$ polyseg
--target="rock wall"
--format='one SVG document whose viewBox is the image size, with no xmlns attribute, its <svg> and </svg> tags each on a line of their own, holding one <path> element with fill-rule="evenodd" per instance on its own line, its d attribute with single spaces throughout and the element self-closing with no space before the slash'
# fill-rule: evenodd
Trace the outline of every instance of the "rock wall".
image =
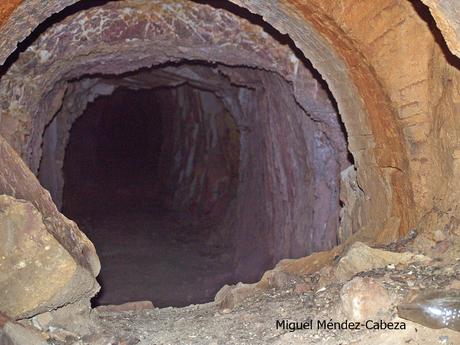
<svg viewBox="0 0 460 345">
<path fill-rule="evenodd" d="M 186 86 L 176 89 L 175 99 L 169 101 L 176 106 L 176 111 L 172 111 L 163 118 L 162 125 L 163 140 L 159 168 L 162 172 L 162 185 L 160 195 L 164 195 L 165 200 L 162 204 L 169 208 L 177 210 L 184 210 L 197 220 L 206 218 L 211 224 L 224 216 L 230 201 L 235 198 L 239 174 L 240 140 L 239 131 L 234 119 L 215 94 Z"/>
<path fill-rule="evenodd" d="M 442 33 L 443 38 L 447 44 L 451 52 L 457 56 L 460 56 L 460 22 L 459 18 L 460 10 L 460 4 L 453 0 L 443 0 L 439 1 L 427 0 L 421 0 L 427 6 L 428 6 L 437 26 Z"/>
<path fill-rule="evenodd" d="M 282 32 L 287 32 L 325 78 L 335 96 L 349 134 L 350 149 L 356 161 L 358 182 L 366 198 L 355 206 L 361 209 L 358 222 L 363 234 L 378 241 L 386 241 L 413 228 L 430 232 L 434 227 L 454 227 L 459 213 L 454 206 L 459 196 L 454 192 L 457 181 L 455 163 L 457 121 L 453 115 L 457 112 L 456 85 L 458 78 L 458 66 L 440 41 L 428 12 L 419 2 L 396 0 L 378 2 L 336 1 L 322 2 L 318 1 L 292 1 L 281 4 L 248 0 L 237 2 L 262 16 Z M 371 28 L 362 23 L 373 23 Z"/>
</svg>

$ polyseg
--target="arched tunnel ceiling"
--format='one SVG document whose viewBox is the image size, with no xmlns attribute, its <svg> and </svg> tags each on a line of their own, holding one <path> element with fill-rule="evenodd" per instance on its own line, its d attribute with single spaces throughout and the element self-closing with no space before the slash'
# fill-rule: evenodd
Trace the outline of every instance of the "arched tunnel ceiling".
<svg viewBox="0 0 460 345">
<path fill-rule="evenodd" d="M 353 0 L 324 2 L 315 0 L 278 2 L 272 1 L 236 0 L 233 2 L 261 16 L 282 33 L 288 33 L 298 46 L 323 76 L 337 100 L 338 105 L 348 131 L 350 150 L 355 157 L 360 185 L 370 196 L 367 201 L 357 208 L 362 208 L 360 225 L 372 232 L 378 232 L 382 239 L 405 233 L 420 221 L 420 216 L 431 211 L 437 188 L 429 187 L 429 181 L 436 181 L 444 172 L 437 162 L 432 162 L 432 157 L 447 155 L 434 151 L 444 149 L 430 144 L 431 118 L 437 110 L 430 97 L 442 87 L 430 81 L 430 69 L 443 74 L 441 65 L 449 65 L 448 61 L 442 61 L 441 53 L 435 49 L 436 44 L 426 23 L 417 13 L 421 3 L 399 0 L 357 2 Z M 15 48 L 17 42 L 24 39 L 41 21 L 77 1 L 48 1 L 39 5 L 31 1 L 8 1 L 3 3 L 0 11 L 3 23 L 1 33 L 6 38 L 0 47 L 0 61 L 4 61 Z M 435 7 L 432 1 L 427 1 L 451 48 L 455 45 L 452 37 L 455 30 L 455 21 L 446 19 L 448 25 L 441 23 L 441 14 L 445 9 L 454 14 L 457 5 L 450 1 L 437 2 Z M 363 22 L 374 20 L 373 28 L 363 27 Z M 378 208 L 382 210 L 379 214 L 370 216 L 370 210 Z M 421 177 L 422 170 L 428 176 Z M 435 60 L 435 69 L 431 64 Z"/>
<path fill-rule="evenodd" d="M 420 215 L 430 211 L 434 190 L 426 191 L 426 179 L 420 186 L 418 174 L 420 170 L 426 170 L 426 162 L 424 167 L 408 164 L 414 154 L 410 142 L 423 142 L 430 131 L 427 118 L 423 118 L 422 113 L 432 113 L 431 105 L 426 99 L 432 87 L 427 81 L 428 65 L 431 60 L 430 38 L 431 34 L 422 19 L 418 17 L 411 3 L 405 0 L 392 0 L 380 2 L 362 2 L 358 5 L 355 0 L 320 2 L 316 0 L 277 2 L 273 1 L 235 0 L 234 3 L 259 15 L 281 32 L 289 35 L 322 75 L 336 98 L 348 132 L 350 148 L 355 157 L 360 184 L 371 197 L 362 206 L 361 225 L 373 232 L 378 231 L 382 238 L 393 238 L 396 233 L 404 233 L 418 222 Z M 38 24 L 76 1 L 49 1 L 38 6 L 34 1 L 9 1 L 2 4 L 2 36 L 7 38 L 0 47 L 0 61 L 4 61 L 15 48 L 17 42 L 23 40 Z M 394 33 L 403 30 L 407 35 L 407 41 L 398 43 L 400 49 L 387 51 L 388 45 L 394 43 Z M 437 8 L 430 2 L 434 14 L 457 5 L 448 1 L 437 3 Z M 376 20 L 375 30 L 362 30 L 358 24 L 364 20 Z M 418 30 L 419 40 L 423 45 L 414 56 L 415 41 L 409 37 Z M 423 161 L 434 153 L 417 149 L 418 160 Z M 368 216 L 370 210 L 378 206 L 383 209 L 379 215 Z M 453 47 L 452 31 L 439 24 L 444 33 L 450 32 L 448 41 Z M 428 179 L 439 176 L 441 169 L 437 168 Z M 411 95 L 421 100 L 406 100 Z M 440 22 L 440 16 L 435 14 L 435 18 Z M 404 76 L 399 76 L 401 69 Z"/>
<path fill-rule="evenodd" d="M 414 216 L 407 210 L 412 209 L 412 190 L 408 177 L 407 154 L 401 129 L 397 124 L 394 106 L 371 63 L 361 63 L 367 59 L 358 48 L 350 34 L 345 32 L 340 18 L 332 19 L 325 16 L 331 9 L 315 3 L 296 2 L 281 4 L 275 2 L 241 1 L 239 4 L 258 14 L 283 33 L 287 32 L 326 80 L 335 96 L 348 131 L 350 150 L 355 157 L 360 184 L 367 194 L 372 195 L 366 202 L 362 202 L 357 208 L 362 208 L 360 226 L 368 228 L 371 233 L 377 231 L 387 240 L 407 231 L 414 221 Z M 35 20 L 57 11 L 70 3 L 61 3 L 47 2 L 46 6 L 34 6 L 34 2 L 22 2 L 3 27 L 5 37 L 18 37 L 19 33 L 29 32 L 36 23 L 23 22 L 24 17 Z M 370 210 L 378 207 L 382 210 L 378 215 L 370 215 Z M 4 51 L 6 56 L 11 49 L 5 41 Z M 378 9 L 370 8 L 365 14 L 372 13 Z M 8 24 L 17 20 L 13 26 Z M 361 165 L 367 169 L 360 169 Z"/>
<path fill-rule="evenodd" d="M 37 6 L 34 0 L 8 0 L 0 4 L 0 33 L 4 38 L 0 44 L 0 63 L 4 63 L 8 56 L 15 50 L 18 43 L 23 40 L 42 22 L 53 14 L 61 11 L 65 8 L 73 4 L 78 2 L 78 0 L 50 0 Z M 452 52 L 459 57 L 460 54 L 460 20 L 458 19 L 460 14 L 460 4 L 454 0 L 420 0 L 429 7 Z M 240 0 L 230 0 L 233 2 L 242 5 L 249 5 L 250 1 Z M 252 10 L 256 13 L 261 14 L 260 9 L 257 12 L 253 6 Z M 296 1 L 286 1 L 294 3 Z M 15 25 L 11 25 L 14 21 Z"/>
</svg>

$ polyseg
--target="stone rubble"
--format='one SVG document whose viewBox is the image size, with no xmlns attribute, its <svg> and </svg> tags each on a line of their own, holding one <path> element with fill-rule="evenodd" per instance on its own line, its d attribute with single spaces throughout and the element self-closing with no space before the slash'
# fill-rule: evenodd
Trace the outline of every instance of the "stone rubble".
<svg viewBox="0 0 460 345">
<path fill-rule="evenodd" d="M 38 331 L 30 327 L 24 326 L 12 320 L 5 315 L 0 313 L 0 344 L 5 345 L 47 345 L 48 343 L 43 335 Z"/>
<path fill-rule="evenodd" d="M 102 344 L 106 343 L 121 344 L 161 345 L 172 344 L 202 345 L 213 344 L 237 345 L 262 344 L 308 344 L 351 345 L 400 344 L 413 343 L 418 345 L 455 344 L 460 341 L 460 333 L 447 329 L 434 330 L 397 316 L 397 306 L 426 291 L 432 290 L 445 291 L 454 289 L 460 285 L 460 261 L 448 256 L 435 260 L 427 260 L 426 256 L 410 252 L 413 243 L 408 243 L 401 253 L 369 247 L 361 243 L 353 248 L 357 257 L 360 252 L 373 262 L 379 262 L 382 258 L 391 258 L 395 263 L 357 270 L 349 280 L 344 281 L 336 277 L 323 287 L 321 277 L 327 267 L 335 269 L 339 260 L 334 260 L 322 269 L 307 273 L 275 271 L 279 278 L 266 278 L 266 282 L 277 282 L 273 285 L 263 284 L 241 284 L 223 287 L 216 296 L 215 302 L 181 308 L 136 308 L 140 304 L 118 310 L 100 307 L 92 310 L 89 317 L 94 328 L 90 334 L 76 336 L 71 329 L 48 328 L 47 334 L 56 344 L 63 345 Z M 276 326 L 277 321 L 305 322 L 312 319 L 313 329 L 291 331 Z M 360 329 L 319 328 L 318 322 L 343 324 L 361 321 Z M 372 327 L 392 327 L 403 324 L 405 329 L 375 329 Z M 35 320 L 45 319 L 49 323 L 49 316 L 38 315 Z M 150 303 L 139 302 L 142 307 Z"/>
<path fill-rule="evenodd" d="M 339 260 L 334 272 L 335 278 L 342 282 L 348 280 L 357 273 L 374 269 L 381 268 L 391 265 L 405 265 L 411 262 L 427 262 L 432 261 L 427 257 L 408 252 L 406 253 L 399 253 L 391 252 L 380 249 L 374 249 L 360 242 L 354 242 L 344 255 Z"/>
</svg>

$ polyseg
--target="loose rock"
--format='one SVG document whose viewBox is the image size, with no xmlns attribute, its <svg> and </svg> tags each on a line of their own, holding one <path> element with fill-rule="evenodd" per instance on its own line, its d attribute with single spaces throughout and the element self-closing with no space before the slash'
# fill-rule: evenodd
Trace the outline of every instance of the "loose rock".
<svg viewBox="0 0 460 345">
<path fill-rule="evenodd" d="M 233 309 L 238 303 L 242 301 L 246 298 L 255 294 L 258 290 L 255 284 L 245 284 L 241 282 L 234 286 L 225 285 L 216 295 L 214 300 L 216 304 L 218 304 L 221 310 L 229 309 Z"/>
<path fill-rule="evenodd" d="M 20 324 L 15 322 L 4 315 L 0 313 L 0 344 L 5 345 L 46 345 L 48 344 L 46 340 L 40 333 L 35 330 L 31 328 L 26 327 Z"/>
<path fill-rule="evenodd" d="M 340 295 L 343 311 L 350 320 L 357 321 L 362 321 L 375 318 L 376 316 L 381 315 L 388 311 L 391 304 L 391 300 L 385 288 L 378 282 L 370 278 L 365 278 L 357 277 L 352 280 L 343 286 Z"/>
<path fill-rule="evenodd" d="M 409 252 L 401 253 L 392 252 L 379 249 L 372 248 L 360 242 L 355 242 L 349 249 L 345 255 L 340 260 L 336 269 L 335 275 L 338 280 L 343 282 L 351 278 L 357 273 L 377 268 L 382 268 L 390 265 L 405 264 L 416 261 L 423 262 L 429 261 L 429 258 L 422 255 L 418 255 Z"/>
</svg>

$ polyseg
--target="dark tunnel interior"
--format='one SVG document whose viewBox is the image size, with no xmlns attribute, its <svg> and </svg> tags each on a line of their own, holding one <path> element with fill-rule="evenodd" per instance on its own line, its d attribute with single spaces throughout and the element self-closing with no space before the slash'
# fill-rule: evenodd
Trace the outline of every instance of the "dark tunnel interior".
<svg viewBox="0 0 460 345">
<path fill-rule="evenodd" d="M 180 64 L 138 71 L 120 76 L 84 77 L 73 82 L 63 100 L 63 106 L 48 125 L 43 135 L 43 151 L 38 177 L 65 215 L 75 221 L 96 247 L 102 268 L 98 279 L 103 290 L 93 299 L 94 305 L 115 304 L 138 300 L 151 300 L 158 307 L 177 306 L 210 302 L 222 285 L 257 281 L 281 259 L 302 257 L 309 253 L 335 246 L 338 242 L 340 172 L 348 165 L 345 135 L 332 103 L 324 90 L 318 97 L 318 85 L 315 81 L 304 91 L 311 94 L 304 104 L 317 112 L 318 120 L 312 119 L 299 104 L 292 92 L 292 87 L 277 74 L 251 68 L 233 68 L 228 70 L 243 80 L 237 86 L 221 71 L 223 67 L 206 64 Z"/>
<path fill-rule="evenodd" d="M 460 25 L 453 14 L 460 9 L 453 0 L 324 1 L 190 0 L 6 0 L 0 6 L 0 30 L 5 38 L 0 48 L 0 221 L 0 344 L 196 344 L 337 343 L 421 342 L 425 344 L 454 342 L 460 298 L 460 209 L 455 207 L 460 189 L 460 122 L 455 115 L 460 111 Z M 454 298 L 454 306 L 427 316 L 416 311 Z M 293 332 L 316 327 L 297 327 L 304 316 L 318 320 L 317 332 Z M 360 332 L 334 332 L 349 326 L 349 319 L 367 327 Z M 406 332 L 389 334 L 396 326 Z"/>
<path fill-rule="evenodd" d="M 96 24 L 100 11 L 108 11 L 118 18 L 148 11 L 153 17 L 139 16 L 141 23 L 131 26 L 115 21 L 103 32 L 88 30 L 91 39 L 81 38 L 93 53 L 98 55 L 101 40 L 114 52 L 91 59 L 84 54 L 69 58 L 69 69 L 40 102 L 40 132 L 31 143 L 31 159 L 39 181 L 49 192 L 57 208 L 80 228 L 94 244 L 102 266 L 98 280 L 103 289 L 93 300 L 94 305 L 115 304 L 139 300 L 151 300 L 157 307 L 180 306 L 211 301 L 224 284 L 259 282 L 264 273 L 284 258 L 298 258 L 333 247 L 351 235 L 352 228 L 340 229 L 341 208 L 340 199 L 341 173 L 352 165 L 345 132 L 335 101 L 322 77 L 290 39 L 248 11 L 221 1 L 204 6 L 208 1 L 187 2 L 183 14 L 191 17 L 184 21 L 168 20 L 177 16 L 169 5 L 161 8 L 169 15 L 158 14 L 154 2 L 146 2 L 134 9 L 119 1 L 97 1 L 94 7 L 88 3 L 46 23 L 36 34 L 41 36 L 55 22 L 75 19 L 81 9 Z M 203 16 L 213 17 L 216 10 L 219 14 L 213 27 L 219 34 L 210 33 Z M 69 42 L 68 50 L 61 52 L 71 56 L 80 51 Z M 44 41 L 52 44 L 58 40 L 52 35 Z M 155 42 L 147 47 L 143 42 Z"/>
<path fill-rule="evenodd" d="M 84 113 L 72 126 L 64 164 L 63 212 L 77 222 L 96 246 L 102 263 L 102 269 L 99 279 L 103 290 L 94 300 L 95 304 L 112 304 L 138 300 L 154 300 L 157 306 L 180 306 L 196 303 L 208 302 L 223 284 L 232 283 L 231 252 L 228 246 L 216 246 L 208 243 L 209 232 L 220 225 L 213 213 L 223 213 L 233 199 L 238 167 L 232 167 L 227 159 L 238 147 L 237 137 L 229 141 L 228 134 L 233 134 L 231 128 L 220 128 L 215 147 L 209 147 L 205 140 L 197 140 L 198 133 L 206 140 L 206 125 L 210 123 L 210 114 L 203 110 L 198 100 L 203 92 L 184 86 L 178 89 L 170 88 L 135 90 L 119 88 L 111 95 L 99 98 L 88 106 Z M 188 191 L 185 173 L 187 166 L 191 169 L 190 157 L 184 161 L 177 156 L 192 151 L 196 162 L 206 170 L 197 179 L 221 179 L 216 191 L 206 190 L 208 181 L 202 181 L 201 190 Z M 178 115 L 200 117 L 200 124 L 192 119 L 177 128 Z M 176 103 L 177 93 L 186 93 L 191 100 L 179 108 Z M 213 200 L 212 192 L 220 194 L 218 200 Z M 205 97 L 214 97 L 208 93 Z"/>
<path fill-rule="evenodd" d="M 90 105 L 82 117 L 73 125 L 64 165 L 65 171 L 64 210 L 71 216 L 77 215 L 79 210 L 86 213 L 92 210 L 96 212 L 112 210 L 117 206 L 126 207 L 119 203 L 117 195 L 123 195 L 123 188 L 127 191 L 135 188 L 144 193 L 139 199 L 152 202 L 147 194 L 153 187 L 158 176 L 158 163 L 162 140 L 161 124 L 162 116 L 160 105 L 156 96 L 162 92 L 147 90 L 134 91 L 125 89 L 120 89 L 110 96 L 102 97 Z M 82 199 L 94 201 L 94 204 L 80 203 Z"/>
</svg>

